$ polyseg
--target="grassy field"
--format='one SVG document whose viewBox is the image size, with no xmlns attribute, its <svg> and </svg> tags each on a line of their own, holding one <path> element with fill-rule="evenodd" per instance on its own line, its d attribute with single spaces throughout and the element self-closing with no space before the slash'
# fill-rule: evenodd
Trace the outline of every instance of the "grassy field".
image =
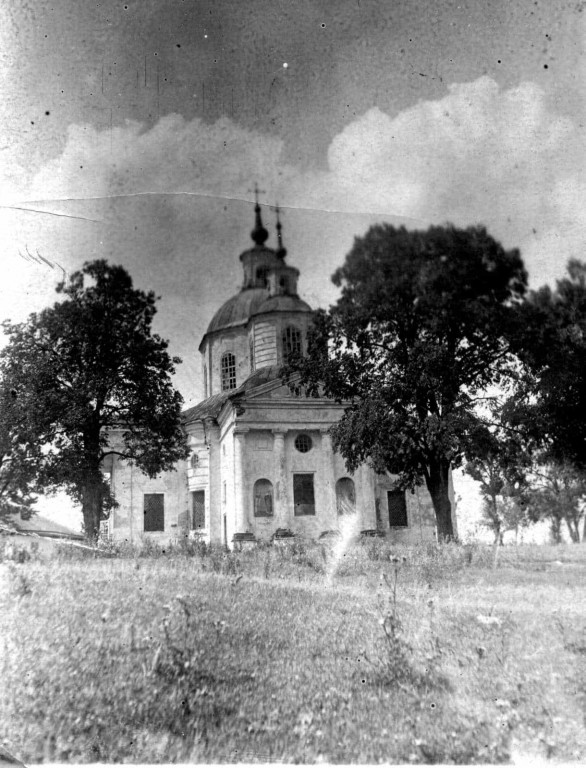
<svg viewBox="0 0 586 768">
<path fill-rule="evenodd" d="M 306 543 L 228 554 L 219 551 L 126 553 L 123 557 L 99 559 L 63 555 L 51 561 L 0 565 L 0 736 L 5 746 L 24 762 L 261 762 L 507 762 L 514 751 L 562 761 L 586 760 L 585 711 L 586 689 L 586 607 L 583 597 L 586 554 L 584 546 L 504 548 L 496 571 L 490 568 L 491 551 L 453 546 L 392 550 L 382 541 L 354 545 L 335 561 L 327 548 Z"/>
</svg>

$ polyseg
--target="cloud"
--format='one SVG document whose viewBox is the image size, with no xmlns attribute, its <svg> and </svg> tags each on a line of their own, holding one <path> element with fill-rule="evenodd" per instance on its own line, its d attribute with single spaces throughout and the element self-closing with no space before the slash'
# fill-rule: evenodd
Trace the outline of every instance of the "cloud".
<svg viewBox="0 0 586 768">
<path fill-rule="evenodd" d="M 246 234 L 251 225 L 251 206 L 234 201 L 252 199 L 251 188 L 255 181 L 266 191 L 262 200 L 291 207 L 284 215 L 291 262 L 301 269 L 300 289 L 313 304 L 327 304 L 335 297 L 328 278 L 352 245 L 352 238 L 378 219 L 396 217 L 413 229 L 448 221 L 460 226 L 482 223 L 507 247 L 520 247 L 535 285 L 562 276 L 567 258 L 583 256 L 586 235 L 585 160 L 576 125 L 552 109 L 542 89 L 529 82 L 504 91 L 487 76 L 473 82 L 451 85 L 443 99 L 420 102 L 392 117 L 375 107 L 348 124 L 330 143 L 325 170 L 301 170 L 284 162 L 283 142 L 278 137 L 248 130 L 225 118 L 211 124 L 174 115 L 163 116 L 150 130 L 135 121 L 109 131 L 82 124 L 69 127 L 64 151 L 36 172 L 29 189 L 20 193 L 19 199 L 55 201 L 43 207 L 83 219 L 0 212 L 0 225 L 5 224 L 4 240 L 12 246 L 12 274 L 1 290 L 8 308 L 20 294 L 20 313 L 5 309 L 16 318 L 53 300 L 54 275 L 39 274 L 43 267 L 25 262 L 17 254 L 28 246 L 71 271 L 88 259 L 102 257 L 126 265 L 139 283 L 162 294 L 161 333 L 177 341 L 174 351 L 185 359 L 191 381 L 182 387 L 188 394 L 197 375 L 194 351 L 214 308 L 237 290 L 242 280 L 238 253 L 248 246 Z"/>
<path fill-rule="evenodd" d="M 553 213 L 551 197 L 555 183 L 584 169 L 584 158 L 579 154 L 576 131 L 570 120 L 548 112 L 544 91 L 529 82 L 503 92 L 492 79 L 484 77 L 472 83 L 450 86 L 448 94 L 442 100 L 422 102 L 392 118 L 375 108 L 344 129 L 332 142 L 328 156 L 333 186 L 352 193 L 355 205 L 364 208 L 376 206 L 380 211 L 435 221 L 450 219 L 462 224 L 478 221 L 505 222 L 513 219 L 525 226 L 536 217 L 541 221 L 541 210 Z"/>
<path fill-rule="evenodd" d="M 66 145 L 62 154 L 43 167 L 33 180 L 29 195 L 30 199 L 58 199 L 100 197 L 140 194 L 171 194 L 190 193 L 231 197 L 248 189 L 252 179 L 258 178 L 265 184 L 272 184 L 279 167 L 282 144 L 281 140 L 240 128 L 228 118 L 222 118 L 211 126 L 198 119 L 187 121 L 179 115 L 171 114 L 160 119 L 153 128 L 145 131 L 141 123 L 129 122 L 123 127 L 100 131 L 89 125 L 69 127 Z"/>
<path fill-rule="evenodd" d="M 533 255 L 540 237 L 552 232 L 568 237 L 568 250 L 581 246 L 584 229 L 580 194 L 586 163 L 576 127 L 569 119 L 550 111 L 544 90 L 529 82 L 504 91 L 488 76 L 471 83 L 450 85 L 445 98 L 419 103 L 393 117 L 374 107 L 348 125 L 330 142 L 327 171 L 301 171 L 283 162 L 283 144 L 279 138 L 241 128 L 225 117 L 210 125 L 198 119 L 186 121 L 179 115 L 167 115 L 148 131 L 135 121 L 111 131 L 99 131 L 90 126 L 70 126 L 64 153 L 46 165 L 36 176 L 28 196 L 33 199 L 101 197 L 136 194 L 187 193 L 251 199 L 251 185 L 256 179 L 267 192 L 265 199 L 291 206 L 403 217 L 414 225 L 448 221 L 461 225 L 482 222 L 509 246 L 522 245 Z"/>
</svg>

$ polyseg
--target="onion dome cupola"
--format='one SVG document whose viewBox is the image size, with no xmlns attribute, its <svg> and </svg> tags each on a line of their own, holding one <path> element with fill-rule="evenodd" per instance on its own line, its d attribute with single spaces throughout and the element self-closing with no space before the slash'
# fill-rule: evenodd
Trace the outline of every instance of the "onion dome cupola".
<svg viewBox="0 0 586 768">
<path fill-rule="evenodd" d="M 224 303 L 214 315 L 199 346 L 203 361 L 205 395 L 209 396 L 241 385 L 248 375 L 262 366 L 282 364 L 286 356 L 284 338 L 288 339 L 292 333 L 302 347 L 312 314 L 312 308 L 297 295 L 297 285 L 299 270 L 286 264 L 279 209 L 277 208 L 277 250 L 266 245 L 269 234 L 263 224 L 261 209 L 258 200 L 258 190 L 255 190 L 254 227 L 250 233 L 254 245 L 240 254 L 244 275 L 241 291 Z M 232 371 L 228 377 L 224 369 Z"/>
<path fill-rule="evenodd" d="M 284 261 L 287 254 L 287 251 L 283 244 L 282 229 L 280 218 L 280 210 L 277 204 L 276 209 L 276 215 L 277 221 L 276 225 L 278 246 L 277 247 L 276 254 L 278 261 L 271 270 L 268 276 L 268 280 L 269 292 L 271 296 L 285 296 L 290 295 L 297 296 L 297 283 L 299 275 L 299 271 L 294 267 L 288 266 Z"/>
</svg>

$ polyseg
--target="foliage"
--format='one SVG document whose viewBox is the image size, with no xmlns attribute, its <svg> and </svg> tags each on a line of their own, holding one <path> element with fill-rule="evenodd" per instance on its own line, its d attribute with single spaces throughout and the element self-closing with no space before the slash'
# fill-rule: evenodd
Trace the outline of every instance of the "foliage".
<svg viewBox="0 0 586 768">
<path fill-rule="evenodd" d="M 96 538 L 101 520 L 115 503 L 102 472 L 103 463 L 115 456 L 133 462 L 149 476 L 173 468 L 176 461 L 186 456 L 185 438 L 180 425 L 181 396 L 173 388 L 170 377 L 179 359 L 168 356 L 167 343 L 150 330 L 155 312 L 155 294 L 134 289 L 127 271 L 102 260 L 87 263 L 56 288 L 63 300 L 20 324 L 3 323 L 10 340 L 0 357 L 2 397 L 16 401 L 3 433 L 18 450 L 11 452 L 11 464 L 19 467 L 26 482 L 15 484 L 24 492 L 32 474 L 38 487 L 45 489 L 63 488 L 82 505 L 86 536 Z M 32 465 L 24 463 L 30 449 L 34 460 Z"/>
<path fill-rule="evenodd" d="M 470 449 L 472 435 L 481 420 L 478 407 L 490 385 L 500 385 L 511 372 L 511 357 L 504 333 L 513 321 L 526 284 L 526 274 L 518 250 L 505 251 L 481 226 L 463 230 L 448 226 L 412 232 L 385 224 L 374 226 L 362 237 L 357 238 L 343 266 L 333 275 L 333 282 L 342 288 L 340 300 L 327 312 L 318 312 L 305 357 L 294 360 L 284 373 L 290 378 L 295 370 L 301 374 L 300 383 L 312 396 L 322 394 L 346 405 L 343 418 L 332 430 L 333 444 L 343 455 L 350 471 L 368 460 L 377 472 L 398 475 L 400 487 L 412 487 L 424 478 L 434 505 L 440 538 L 452 538 L 453 532 L 449 494 L 449 472 Z"/>
<path fill-rule="evenodd" d="M 12 432 L 11 425 L 25 421 L 28 415 L 22 401 L 17 398 L 14 390 L 6 388 L 0 389 L 0 519 L 15 513 L 32 514 L 31 505 L 35 499 L 32 491 L 35 477 L 41 460 L 40 446 L 23 435 Z"/>
<path fill-rule="evenodd" d="M 483 524 L 494 533 L 496 544 L 502 543 L 503 533 L 508 530 L 518 531 L 519 527 L 528 525 L 530 521 L 526 509 L 526 494 L 528 486 L 528 473 L 531 466 L 532 444 L 523 433 L 510 427 L 506 422 L 508 412 L 495 401 L 490 407 L 491 425 L 478 425 L 474 433 L 470 459 L 465 466 L 465 471 L 478 482 L 483 501 L 481 510 Z"/>
<path fill-rule="evenodd" d="M 530 516 L 534 521 L 546 519 L 550 522 L 553 543 L 561 543 L 561 525 L 565 522 L 572 542 L 579 543 L 581 539 L 580 529 L 585 517 L 586 481 L 586 474 L 570 462 L 557 461 L 545 453 L 542 462 L 537 464 L 532 473 L 531 487 L 528 498 Z"/>
<path fill-rule="evenodd" d="M 522 311 L 522 319 L 512 337 L 517 352 L 526 367 L 525 383 L 517 392 L 513 411 L 518 425 L 534 437 L 541 438 L 542 443 L 558 461 L 574 463 L 578 467 L 586 467 L 586 264 L 572 259 L 567 266 L 568 277 L 558 280 L 554 291 L 548 285 L 529 293 Z"/>
</svg>

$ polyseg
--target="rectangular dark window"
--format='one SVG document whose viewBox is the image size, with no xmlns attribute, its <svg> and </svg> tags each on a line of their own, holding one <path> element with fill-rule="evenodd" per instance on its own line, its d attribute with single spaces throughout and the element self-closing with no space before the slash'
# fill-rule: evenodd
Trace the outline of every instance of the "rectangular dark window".
<svg viewBox="0 0 586 768">
<path fill-rule="evenodd" d="M 222 392 L 236 388 L 236 368 L 235 357 L 232 353 L 228 352 L 221 357 L 221 380 Z"/>
<path fill-rule="evenodd" d="M 157 493 L 153 494 L 144 494 L 144 532 L 164 531 L 164 494 Z"/>
<path fill-rule="evenodd" d="M 191 528 L 194 530 L 205 528 L 205 491 L 196 491 L 192 492 L 192 524 Z"/>
<path fill-rule="evenodd" d="M 408 527 L 406 500 L 404 491 L 387 491 L 389 522 L 390 527 Z"/>
<path fill-rule="evenodd" d="M 311 515 L 315 515 L 314 482 L 313 474 L 293 474 L 293 480 L 294 502 L 294 512 L 295 516 Z"/>
</svg>

